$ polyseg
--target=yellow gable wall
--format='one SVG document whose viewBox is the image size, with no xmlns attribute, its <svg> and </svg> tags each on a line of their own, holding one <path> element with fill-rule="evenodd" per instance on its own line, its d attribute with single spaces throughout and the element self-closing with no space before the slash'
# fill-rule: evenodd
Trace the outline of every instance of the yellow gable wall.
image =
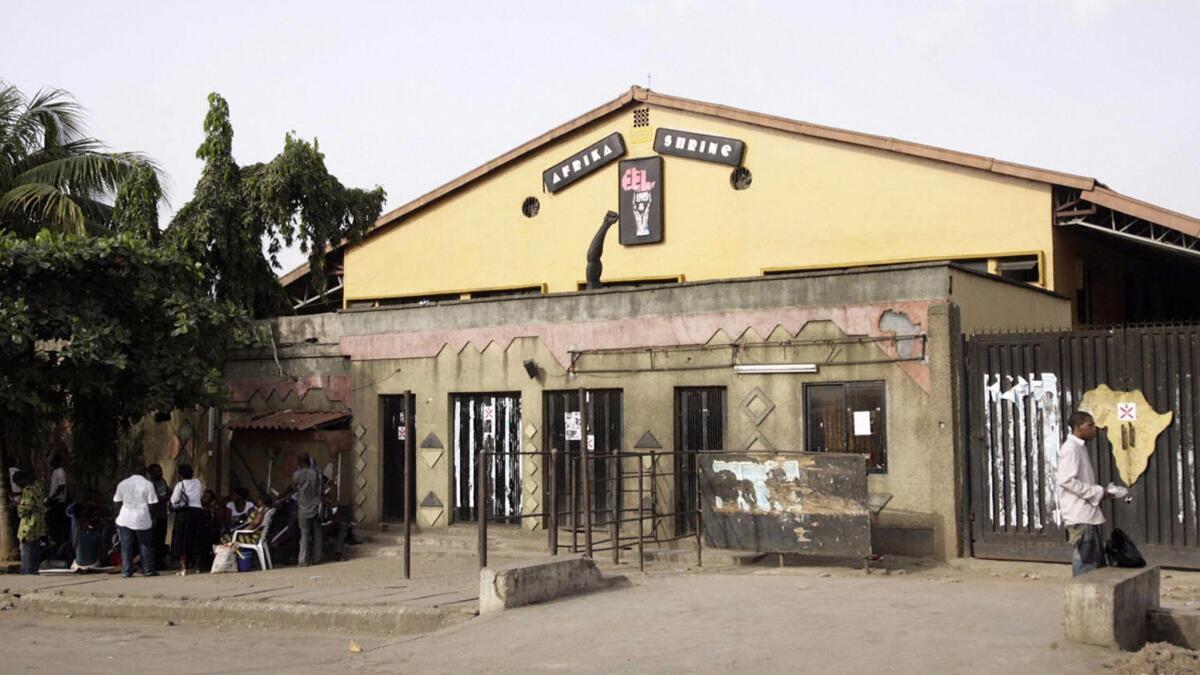
<svg viewBox="0 0 1200 675">
<path fill-rule="evenodd" d="M 749 190 L 733 191 L 728 166 L 669 156 L 664 158 L 664 242 L 623 248 L 614 225 L 605 243 L 604 281 L 683 275 L 688 281 L 761 275 L 764 270 L 844 266 L 885 262 L 1040 253 L 1047 286 L 1054 286 L 1050 185 L 882 151 L 788 134 L 741 123 L 651 106 L 651 125 L 733 137 L 746 141 L 745 165 L 754 177 Z M 651 139 L 636 144 L 630 107 L 491 174 L 349 250 L 345 262 L 346 301 L 544 285 L 549 292 L 573 291 L 585 277 L 587 248 L 607 209 L 617 210 L 617 161 L 552 195 L 541 190 L 541 171 L 617 130 L 625 137 L 628 158 L 654 155 Z M 530 220 L 521 213 L 521 204 L 528 195 L 540 199 L 540 214 Z"/>
</svg>

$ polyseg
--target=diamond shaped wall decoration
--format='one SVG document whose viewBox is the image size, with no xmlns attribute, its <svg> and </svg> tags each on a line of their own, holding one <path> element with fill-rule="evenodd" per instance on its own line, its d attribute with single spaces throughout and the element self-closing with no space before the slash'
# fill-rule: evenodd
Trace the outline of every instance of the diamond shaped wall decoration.
<svg viewBox="0 0 1200 675">
<path fill-rule="evenodd" d="M 354 434 L 356 438 L 360 439 L 364 437 L 367 431 L 365 427 L 361 425 L 357 425 L 354 430 Z"/>
<path fill-rule="evenodd" d="M 527 479 L 524 483 L 526 492 L 532 494 L 537 494 L 538 490 L 540 486 L 537 480 L 531 479 Z"/>
<path fill-rule="evenodd" d="M 752 421 L 755 426 L 759 426 L 775 408 L 774 402 L 759 388 L 755 387 L 743 400 L 740 407 L 742 412 Z"/>
<path fill-rule="evenodd" d="M 420 507 L 419 509 L 421 516 L 424 521 L 426 526 L 431 527 L 436 526 L 444 511 L 443 507 Z"/>
<path fill-rule="evenodd" d="M 536 426 L 531 423 L 525 427 L 525 433 L 528 438 L 532 439 L 537 434 L 538 430 Z"/>
<path fill-rule="evenodd" d="M 439 449 L 422 449 L 420 453 L 423 459 L 429 468 L 434 468 L 444 453 L 444 451 Z"/>
<path fill-rule="evenodd" d="M 360 456 L 355 460 L 355 464 L 356 472 L 360 474 L 365 471 L 366 466 L 366 462 L 364 457 Z"/>
<path fill-rule="evenodd" d="M 773 451 L 777 448 L 760 432 L 756 431 L 746 442 L 743 447 L 743 451 Z"/>
</svg>

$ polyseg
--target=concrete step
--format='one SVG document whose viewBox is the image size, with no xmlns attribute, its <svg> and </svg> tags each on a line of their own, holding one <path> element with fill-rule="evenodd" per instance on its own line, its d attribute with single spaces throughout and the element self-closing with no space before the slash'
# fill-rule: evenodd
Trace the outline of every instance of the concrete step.
<svg viewBox="0 0 1200 675">
<path fill-rule="evenodd" d="M 413 550 L 476 551 L 478 544 L 476 528 L 448 528 L 450 529 L 430 530 L 413 534 Z M 490 528 L 488 535 L 489 550 L 511 550 L 516 551 L 543 552 L 547 551 L 547 537 L 544 531 L 533 532 L 515 531 L 505 528 Z M 403 547 L 404 541 L 403 531 L 388 530 L 384 531 L 367 531 L 360 533 L 360 538 L 369 544 Z"/>
</svg>

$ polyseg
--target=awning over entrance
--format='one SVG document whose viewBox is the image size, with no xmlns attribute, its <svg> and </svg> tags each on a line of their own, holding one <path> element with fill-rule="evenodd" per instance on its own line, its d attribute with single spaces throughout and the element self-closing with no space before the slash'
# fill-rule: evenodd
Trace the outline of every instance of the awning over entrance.
<svg viewBox="0 0 1200 675">
<path fill-rule="evenodd" d="M 259 430 L 304 431 L 329 428 L 350 419 L 351 415 L 350 411 L 300 411 L 286 410 L 262 414 L 254 417 L 233 421 L 226 424 L 226 428 L 234 430 Z"/>
</svg>

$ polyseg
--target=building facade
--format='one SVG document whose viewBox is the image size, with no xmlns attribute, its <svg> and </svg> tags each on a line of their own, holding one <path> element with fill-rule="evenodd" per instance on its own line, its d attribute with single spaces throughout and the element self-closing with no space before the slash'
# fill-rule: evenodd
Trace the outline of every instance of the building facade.
<svg viewBox="0 0 1200 675">
<path fill-rule="evenodd" d="M 652 448 L 682 454 L 705 449 L 858 452 L 864 455 L 881 548 L 945 558 L 964 552 L 961 391 L 961 339 L 974 332 L 1195 316 L 1195 301 L 1178 287 L 1194 270 L 1199 221 L 1115 193 L 1093 179 L 634 89 L 386 215 L 363 241 L 330 252 L 332 292 L 313 296 L 303 267 L 281 279 L 306 315 L 273 321 L 274 348 L 240 355 L 226 367 L 232 402 L 223 413 L 226 481 L 263 483 L 255 472 L 286 474 L 301 447 L 336 474 L 360 524 L 373 527 L 415 508 L 421 528 L 444 527 L 476 518 L 472 475 L 482 447 L 512 455 L 495 467 L 493 515 L 535 529 L 551 494 L 539 451 L 577 452 L 582 442 L 616 455 Z M 686 462 L 665 479 L 652 507 L 667 514 L 695 491 Z M 414 505 L 402 502 L 403 462 L 397 460 L 410 421 L 419 446 Z M 309 433 L 307 446 L 262 434 L 272 425 L 310 425 L 316 419 L 339 428 L 276 429 Z M 266 417 L 284 409 L 318 415 L 299 422 Z M 404 419 L 404 392 L 413 393 L 413 420 Z M 579 429 L 579 390 L 591 424 Z M 621 460 L 600 470 L 632 475 Z"/>
</svg>

